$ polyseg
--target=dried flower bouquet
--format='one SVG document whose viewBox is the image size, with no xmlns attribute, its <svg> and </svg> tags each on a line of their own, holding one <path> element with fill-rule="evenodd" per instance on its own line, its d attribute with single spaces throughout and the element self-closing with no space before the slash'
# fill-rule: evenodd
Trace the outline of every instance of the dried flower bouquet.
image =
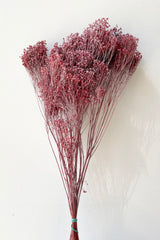
<svg viewBox="0 0 160 240">
<path fill-rule="evenodd" d="M 27 70 L 32 78 L 33 86 L 38 97 L 45 122 L 48 136 L 60 173 L 67 197 L 72 220 L 70 240 L 78 240 L 77 215 L 78 208 L 83 185 L 87 169 L 91 158 L 99 144 L 108 125 L 120 96 L 128 81 L 130 76 L 134 73 L 142 56 L 137 50 L 138 39 L 128 34 L 123 34 L 121 30 L 116 27 L 110 28 L 107 17 L 97 20 L 86 28 L 82 34 L 75 33 L 64 39 L 62 44 L 55 43 L 49 54 L 47 53 L 46 42 L 42 41 L 33 46 L 29 46 L 24 52 L 22 58 L 23 65 Z M 86 132 L 86 142 L 82 141 L 83 132 Z M 55 150 L 55 143 L 58 150 L 58 157 Z"/>
</svg>

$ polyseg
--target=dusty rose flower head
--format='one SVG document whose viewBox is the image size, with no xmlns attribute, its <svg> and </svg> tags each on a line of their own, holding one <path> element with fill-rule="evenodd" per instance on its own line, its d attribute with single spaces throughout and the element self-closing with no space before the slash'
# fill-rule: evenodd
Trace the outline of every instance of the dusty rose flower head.
<svg viewBox="0 0 160 240">
<path fill-rule="evenodd" d="M 41 104 L 46 124 L 46 129 L 49 137 L 52 136 L 57 146 L 59 156 L 56 155 L 50 140 L 50 143 L 58 165 L 67 196 L 70 209 L 71 215 L 74 220 L 72 225 L 71 240 L 78 240 L 77 225 L 76 220 L 80 197 L 85 176 L 91 157 L 100 143 L 105 130 L 109 123 L 114 110 L 120 96 L 130 77 L 135 71 L 142 56 L 137 50 L 138 39 L 128 34 L 123 34 L 121 29 L 117 27 L 111 28 L 107 18 L 102 18 L 89 25 L 82 34 L 76 33 L 71 35 L 64 39 L 62 44 L 55 43 L 50 53 L 47 53 L 46 42 L 44 41 L 39 42 L 33 46 L 29 46 L 24 52 L 22 59 L 22 63 L 28 71 L 32 78 L 34 87 Z M 87 132 L 87 138 L 85 147 L 82 140 L 82 134 L 85 129 Z"/>
<path fill-rule="evenodd" d="M 60 111 L 63 111 L 68 105 L 73 104 L 78 107 L 83 107 L 88 105 L 94 98 L 100 99 L 96 89 L 104 88 L 105 93 L 114 80 L 118 84 L 123 79 L 115 77 L 117 74 L 130 76 L 135 70 L 141 58 L 141 54 L 137 50 L 138 39 L 128 34 L 122 34 L 122 30 L 115 27 L 111 29 L 107 19 L 103 18 L 96 21 L 92 24 L 81 34 L 72 34 L 65 39 L 61 45 L 55 44 L 48 57 L 47 54 L 46 42 L 42 41 L 33 46 L 29 46 L 24 52 L 22 59 L 23 64 L 32 76 L 35 88 L 44 102 L 45 110 L 48 116 L 54 115 Z"/>
</svg>

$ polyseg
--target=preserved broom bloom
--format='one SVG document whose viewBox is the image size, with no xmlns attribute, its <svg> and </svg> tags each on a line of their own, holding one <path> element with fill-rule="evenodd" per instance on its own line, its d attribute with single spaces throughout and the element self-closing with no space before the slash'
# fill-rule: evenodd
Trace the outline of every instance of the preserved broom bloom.
<svg viewBox="0 0 160 240">
<path fill-rule="evenodd" d="M 70 240 L 78 240 L 77 215 L 78 208 L 83 185 L 87 169 L 91 158 L 99 144 L 109 123 L 119 98 L 129 79 L 136 69 L 139 62 L 142 56 L 137 50 L 138 39 L 128 34 L 123 34 L 121 30 L 116 27 L 110 28 L 107 17 L 97 20 L 86 28 L 82 34 L 72 34 L 65 39 L 61 45 L 55 43 L 52 50 L 47 54 L 46 42 L 42 41 L 33 46 L 29 46 L 24 52 L 22 59 L 23 64 L 31 76 L 34 88 L 40 102 L 43 115 L 45 120 L 47 133 L 54 155 L 56 159 L 68 201 L 72 220 Z M 51 137 L 58 148 L 58 157 L 56 154 Z M 83 132 L 87 133 L 86 142 L 82 141 Z"/>
</svg>

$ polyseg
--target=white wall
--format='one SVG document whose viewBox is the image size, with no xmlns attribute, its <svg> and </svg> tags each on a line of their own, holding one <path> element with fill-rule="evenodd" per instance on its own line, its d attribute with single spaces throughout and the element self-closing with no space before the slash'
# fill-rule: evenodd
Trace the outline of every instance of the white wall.
<svg viewBox="0 0 160 240">
<path fill-rule="evenodd" d="M 70 217 L 64 192 L 55 161 L 52 155 L 45 131 L 43 120 L 39 111 L 32 85 L 28 76 L 21 64 L 20 56 L 24 48 L 41 40 L 46 39 L 50 48 L 55 41 L 61 41 L 62 37 L 73 32 L 82 31 L 88 24 L 101 17 L 109 17 L 112 26 L 117 24 L 123 28 L 124 32 L 128 32 L 140 38 L 139 49 L 143 55 L 143 59 L 138 69 L 129 83 L 121 99 L 102 143 L 91 162 L 86 179 L 89 184 L 83 187 L 87 190 L 87 194 L 82 194 L 78 217 L 80 236 L 80 240 L 152 240 L 160 240 L 160 176 L 159 172 L 160 166 L 159 158 L 160 154 L 160 51 L 160 19 L 159 15 L 160 4 L 159 0 L 115 0 L 109 1 L 105 0 L 57 1 L 27 0 L 4 1 L 0 0 L 0 31 L 1 35 L 0 66 L 0 114 L 0 149 L 0 240 L 60 240 L 69 239 L 70 227 Z"/>
</svg>

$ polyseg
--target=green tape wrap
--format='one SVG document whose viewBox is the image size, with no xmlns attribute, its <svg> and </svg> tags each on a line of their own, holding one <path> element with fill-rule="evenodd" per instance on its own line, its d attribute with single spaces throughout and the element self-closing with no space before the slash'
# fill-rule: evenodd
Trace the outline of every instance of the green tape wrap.
<svg viewBox="0 0 160 240">
<path fill-rule="evenodd" d="M 71 224 L 71 227 L 72 231 L 76 232 L 77 234 L 78 232 L 78 231 L 72 227 L 72 224 Z M 77 222 L 77 219 L 72 219 L 72 223 L 74 223 Z"/>
</svg>

